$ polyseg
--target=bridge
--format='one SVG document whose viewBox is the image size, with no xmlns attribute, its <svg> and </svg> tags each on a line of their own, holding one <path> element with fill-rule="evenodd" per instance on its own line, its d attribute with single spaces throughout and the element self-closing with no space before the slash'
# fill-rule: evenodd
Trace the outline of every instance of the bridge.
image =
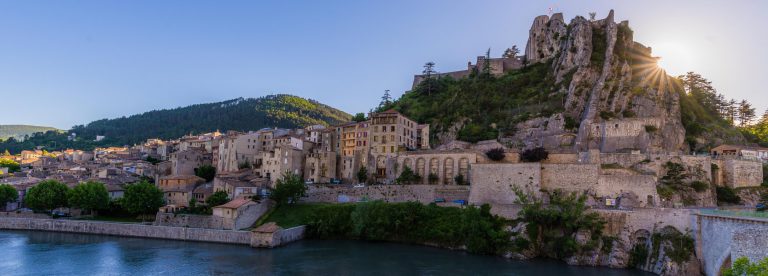
<svg viewBox="0 0 768 276">
<path fill-rule="evenodd" d="M 752 262 L 768 257 L 768 215 L 761 215 L 757 213 L 739 212 L 716 210 L 701 210 L 693 215 L 693 232 L 696 243 L 696 253 L 706 275 L 720 275 L 722 270 L 731 266 L 732 261 L 740 257 L 748 257 Z"/>
</svg>

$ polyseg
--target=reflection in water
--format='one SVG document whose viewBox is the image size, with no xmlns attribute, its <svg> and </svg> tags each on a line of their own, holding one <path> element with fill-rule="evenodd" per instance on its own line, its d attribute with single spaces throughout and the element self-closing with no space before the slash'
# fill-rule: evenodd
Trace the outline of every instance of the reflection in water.
<svg viewBox="0 0 768 276">
<path fill-rule="evenodd" d="M 472 255 L 461 252 L 427 247 L 385 243 L 374 243 L 355 241 L 303 241 L 275 249 L 255 249 L 245 246 L 91 235 L 48 232 L 0 231 L 0 252 L 4 253 L 0 261 L 0 271 L 2 275 L 226 275 L 437 275 L 445 274 L 466 275 L 610 275 L 647 275 L 641 271 L 569 266 L 557 261 L 512 261 L 497 257 Z"/>
</svg>

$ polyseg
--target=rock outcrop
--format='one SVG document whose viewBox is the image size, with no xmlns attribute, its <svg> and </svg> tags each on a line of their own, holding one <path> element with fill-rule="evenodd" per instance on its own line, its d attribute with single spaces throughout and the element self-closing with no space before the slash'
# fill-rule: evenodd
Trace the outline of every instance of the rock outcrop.
<svg viewBox="0 0 768 276">
<path fill-rule="evenodd" d="M 555 93 L 566 94 L 563 112 L 546 118 L 532 118 L 517 125 L 517 132 L 513 137 L 502 137 L 505 142 L 526 147 L 542 146 L 552 149 L 583 152 L 592 149 L 599 149 L 603 152 L 619 152 L 633 150 L 645 152 L 677 152 L 683 149 L 685 133 L 680 117 L 679 95 L 666 73 L 656 66 L 656 58 L 651 56 L 651 49 L 633 41 L 633 33 L 627 21 L 615 23 L 612 10 L 605 19 L 593 21 L 578 16 L 565 26 L 562 14 L 536 17 L 532 26 L 526 50 L 526 62 L 551 62 L 552 74 L 555 79 Z"/>
</svg>

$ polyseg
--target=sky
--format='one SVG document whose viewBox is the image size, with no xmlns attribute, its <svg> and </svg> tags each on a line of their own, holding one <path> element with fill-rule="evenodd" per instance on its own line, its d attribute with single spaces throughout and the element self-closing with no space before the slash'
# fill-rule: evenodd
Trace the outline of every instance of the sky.
<svg viewBox="0 0 768 276">
<path fill-rule="evenodd" d="M 728 98 L 747 99 L 756 106 L 760 115 L 768 106 L 768 94 L 762 88 L 768 62 L 768 17 L 764 16 L 768 1 L 530 1 L 448 0 L 334 1 L 18 1 L 0 0 L 0 104 L 4 112 L 0 124 L 26 124 L 52 126 L 65 129 L 99 119 L 120 117 L 152 110 L 279 93 L 287 93 L 314 99 L 350 113 L 365 112 L 377 105 L 385 89 L 397 97 L 410 88 L 413 78 L 427 61 L 435 61 L 437 70 L 442 72 L 462 70 L 490 47 L 492 56 L 500 56 L 505 48 L 515 45 L 524 50 L 533 17 L 553 11 L 563 13 L 567 21 L 576 16 L 596 12 L 601 19 L 613 8 L 616 21 L 629 20 L 637 41 L 651 47 L 669 74 L 678 75 L 692 70 L 711 80 L 716 89 Z"/>
</svg>

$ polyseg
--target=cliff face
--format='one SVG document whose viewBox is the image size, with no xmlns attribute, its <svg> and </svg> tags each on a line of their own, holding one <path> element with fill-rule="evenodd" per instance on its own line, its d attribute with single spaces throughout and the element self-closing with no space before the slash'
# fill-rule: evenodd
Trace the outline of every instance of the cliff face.
<svg viewBox="0 0 768 276">
<path fill-rule="evenodd" d="M 584 151 L 590 149 L 599 149 L 604 152 L 616 152 L 634 150 L 646 152 L 672 152 L 682 150 L 685 134 L 680 117 L 679 95 L 674 90 L 680 88 L 657 66 L 649 48 L 633 41 L 633 32 L 626 21 L 616 24 L 612 10 L 605 19 L 593 21 L 577 16 L 568 24 L 564 23 L 562 14 L 536 17 L 531 28 L 525 58 L 528 63 L 551 62 L 551 72 L 555 79 L 554 94 L 565 94 L 563 112 L 546 117 L 535 118 L 519 123 L 515 134 L 511 137 L 501 137 L 503 141 L 528 147 L 541 146 L 552 149 Z"/>
</svg>

